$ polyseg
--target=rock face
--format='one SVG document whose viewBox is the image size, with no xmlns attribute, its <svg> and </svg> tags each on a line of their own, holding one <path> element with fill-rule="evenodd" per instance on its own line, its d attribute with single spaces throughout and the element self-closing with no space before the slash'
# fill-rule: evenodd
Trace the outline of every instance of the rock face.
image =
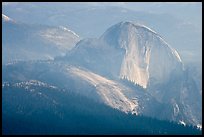
<svg viewBox="0 0 204 137">
<path fill-rule="evenodd" d="M 195 125 L 200 123 L 200 116 L 198 113 L 192 114 L 194 112 L 201 112 L 201 108 L 199 104 L 201 103 L 199 95 L 197 95 L 197 90 L 193 84 L 193 82 L 187 84 L 188 78 L 185 77 L 185 72 L 183 64 L 178 52 L 165 42 L 161 36 L 149 28 L 139 24 L 135 24 L 131 22 L 121 22 L 111 27 L 98 39 L 85 39 L 80 41 L 71 52 L 67 53 L 66 57 L 62 59 L 74 65 L 83 67 L 90 71 L 103 77 L 117 81 L 125 80 L 136 85 L 140 86 L 159 102 L 165 106 L 164 108 L 156 108 L 155 106 L 156 111 L 161 112 L 160 115 L 151 113 L 152 109 L 147 113 L 141 112 L 141 114 L 148 115 L 154 115 L 158 118 L 177 121 L 182 120 L 187 123 L 192 123 Z M 198 103 L 194 106 L 189 102 L 198 100 Z M 182 94 L 189 96 L 183 100 Z M 144 107 L 140 102 L 137 108 Z M 189 95 L 191 94 L 191 90 L 194 92 L 191 98 Z M 145 106 L 150 110 L 150 105 Z M 129 98 L 134 98 L 134 96 L 129 96 Z M 183 93 L 185 88 L 187 90 Z M 146 98 L 143 95 L 142 98 Z"/>
<path fill-rule="evenodd" d="M 78 43 L 78 44 L 71 54 L 72 55 L 68 54 L 69 58 L 75 59 L 79 57 L 83 58 L 80 60 L 81 64 L 85 64 L 85 66 L 99 73 L 111 75 L 116 78 L 122 79 L 126 79 L 145 88 L 150 84 L 161 83 L 169 79 L 169 76 L 175 71 L 182 71 L 182 62 L 179 55 L 176 50 L 172 48 L 155 32 L 147 27 L 142 25 L 137 25 L 130 22 L 121 22 L 111 27 L 98 39 L 92 39 L 84 40 Z M 96 69 L 96 66 L 100 66 L 101 62 L 104 65 Z M 92 63 L 91 60 L 96 60 Z M 98 53 L 99 55 L 95 55 Z"/>
</svg>

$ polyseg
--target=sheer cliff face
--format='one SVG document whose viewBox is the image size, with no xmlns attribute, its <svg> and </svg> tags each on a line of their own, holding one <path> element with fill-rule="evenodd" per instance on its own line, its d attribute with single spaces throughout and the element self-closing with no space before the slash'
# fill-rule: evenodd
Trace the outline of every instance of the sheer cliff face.
<svg viewBox="0 0 204 137">
<path fill-rule="evenodd" d="M 111 27 L 98 39 L 88 39 L 80 41 L 70 54 L 69 52 L 65 60 L 83 68 L 85 68 L 94 73 L 109 79 L 114 80 L 120 83 L 120 79 L 125 79 L 128 81 L 126 87 L 131 82 L 143 87 L 145 92 L 149 94 L 165 107 L 165 109 L 152 107 L 153 109 L 148 105 L 146 107 L 148 111 L 147 115 L 153 115 L 152 110 L 154 109 L 162 114 L 154 113 L 157 118 L 160 118 L 177 121 L 183 121 L 186 123 L 200 124 L 200 115 L 201 109 L 200 105 L 201 101 L 200 97 L 195 94 L 197 90 L 195 85 L 192 84 L 195 82 L 187 82 L 189 78 L 185 78 L 185 71 L 183 68 L 183 64 L 177 51 L 165 42 L 161 36 L 146 26 L 136 24 L 129 22 L 121 22 Z M 100 92 L 104 91 L 107 95 L 107 97 L 111 97 L 120 91 L 120 93 L 124 93 L 128 89 L 122 90 L 118 90 L 113 86 L 108 86 L 111 84 L 106 82 L 105 88 L 96 89 Z M 116 109 L 118 97 L 126 102 L 124 97 L 118 95 L 116 100 L 113 104 Z M 137 101 L 140 102 L 136 107 L 136 112 L 139 112 L 140 108 L 144 107 L 141 103 L 141 101 Z M 128 106 L 129 110 L 133 110 L 130 103 L 126 103 L 120 106 Z M 106 100 L 114 100 L 115 97 L 110 99 L 104 98 Z M 147 99 L 143 96 L 138 97 L 140 98 Z M 134 88 L 135 95 L 140 92 L 136 92 Z M 146 113 L 141 110 L 142 115 Z M 196 101 L 198 104 L 191 103 Z M 149 104 L 153 105 L 154 107 L 154 102 Z M 186 97 L 185 99 L 181 97 Z"/>
<path fill-rule="evenodd" d="M 150 29 L 144 26 L 140 25 L 136 25 L 130 22 L 122 22 L 117 24 L 110 28 L 102 35 L 100 39 L 104 41 L 110 46 L 117 48 L 121 48 L 125 50 L 125 53 L 121 65 L 120 69 L 119 78 L 128 80 L 143 87 L 143 88 L 147 88 L 148 83 L 150 83 L 150 77 L 155 83 L 159 83 L 164 81 L 168 79 L 171 74 L 171 72 L 177 69 L 182 69 L 182 65 L 181 60 L 177 52 L 173 49 L 156 33 Z"/>
<path fill-rule="evenodd" d="M 169 80 L 170 76 L 174 74 L 182 71 L 182 62 L 179 55 L 176 50 L 172 48 L 155 32 L 149 28 L 145 26 L 136 24 L 129 22 L 121 22 L 111 27 L 98 39 L 87 39 L 80 41 L 72 52 L 68 54 L 68 59 L 81 65 L 87 68 L 96 73 L 104 75 L 104 76 L 119 79 L 125 79 L 131 82 L 139 85 L 146 89 L 149 86 L 153 86 L 156 84 L 160 84 Z"/>
</svg>

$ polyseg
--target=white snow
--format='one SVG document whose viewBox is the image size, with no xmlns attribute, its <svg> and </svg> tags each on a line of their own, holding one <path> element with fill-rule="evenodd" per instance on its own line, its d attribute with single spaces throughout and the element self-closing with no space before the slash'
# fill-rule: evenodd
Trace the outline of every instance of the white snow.
<svg viewBox="0 0 204 137">
<path fill-rule="evenodd" d="M 180 120 L 179 123 L 185 126 L 186 126 L 186 123 L 182 120 Z"/>
<path fill-rule="evenodd" d="M 7 16 L 3 14 L 2 15 L 2 20 L 7 21 L 14 21 L 12 19 Z"/>
<path fill-rule="evenodd" d="M 63 26 L 58 26 L 65 31 L 71 32 L 73 34 L 77 37 L 79 38 L 79 34 L 78 36 L 74 31 L 70 30 L 67 28 Z"/>
<path fill-rule="evenodd" d="M 157 37 L 170 49 L 172 53 L 176 58 L 179 62 L 183 62 L 182 61 L 178 52 L 167 43 L 164 39 L 159 36 Z"/>
<path fill-rule="evenodd" d="M 174 115 L 176 115 L 177 116 L 179 112 L 179 108 L 178 104 L 175 103 L 174 106 Z"/>
<path fill-rule="evenodd" d="M 3 82 L 2 84 L 2 88 L 5 87 L 11 86 L 10 85 L 10 83 L 8 82 Z"/>
<path fill-rule="evenodd" d="M 172 49 L 174 52 L 173 53 L 177 58 L 180 62 L 182 62 L 180 57 L 178 53 L 175 49 L 172 48 Z"/>
<path fill-rule="evenodd" d="M 19 82 L 14 84 L 13 85 L 13 86 L 18 87 L 24 87 L 25 89 L 29 89 L 31 85 L 32 86 L 39 86 L 51 88 L 56 89 L 58 88 L 56 86 L 50 85 L 46 83 L 36 80 L 30 80 L 28 81 Z"/>
<path fill-rule="evenodd" d="M 157 32 L 156 32 L 150 28 L 142 24 L 138 24 L 140 23 L 134 25 L 142 27 L 153 33 L 157 34 Z"/>
<path fill-rule="evenodd" d="M 197 126 L 198 129 L 202 130 L 202 126 L 203 125 L 199 124 Z"/>
</svg>

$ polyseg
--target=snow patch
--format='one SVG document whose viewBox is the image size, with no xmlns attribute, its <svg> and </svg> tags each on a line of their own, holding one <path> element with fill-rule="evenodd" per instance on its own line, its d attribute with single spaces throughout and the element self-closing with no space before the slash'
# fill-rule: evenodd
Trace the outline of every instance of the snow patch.
<svg viewBox="0 0 204 137">
<path fill-rule="evenodd" d="M 28 80 L 30 81 L 25 81 L 16 83 L 11 86 L 19 87 L 23 87 L 27 90 L 32 86 L 37 86 L 46 87 L 54 89 L 57 89 L 57 87 L 53 86 L 43 82 L 36 80 Z"/>
<path fill-rule="evenodd" d="M 199 124 L 197 125 L 197 129 L 198 129 L 202 130 L 202 126 L 203 125 Z"/>
<path fill-rule="evenodd" d="M 7 16 L 3 14 L 2 15 L 2 20 L 4 21 L 8 21 L 6 22 L 10 21 L 14 21 L 12 19 Z"/>
<path fill-rule="evenodd" d="M 78 36 L 74 31 L 70 30 L 67 28 L 63 26 L 59 26 L 59 28 L 63 29 L 65 31 L 71 32 L 73 34 L 77 37 L 79 38 L 79 34 Z"/>
<path fill-rule="evenodd" d="M 179 111 L 179 106 L 178 105 L 175 101 L 174 99 L 173 101 L 173 105 L 174 115 L 177 116 L 180 110 Z"/>
<path fill-rule="evenodd" d="M 186 123 L 182 120 L 180 120 L 179 123 L 184 126 L 186 126 Z"/>
</svg>

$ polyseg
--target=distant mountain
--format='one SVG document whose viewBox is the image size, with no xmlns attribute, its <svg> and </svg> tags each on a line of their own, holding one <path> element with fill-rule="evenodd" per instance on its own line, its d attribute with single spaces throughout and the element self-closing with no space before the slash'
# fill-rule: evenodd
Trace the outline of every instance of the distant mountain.
<svg viewBox="0 0 204 137">
<path fill-rule="evenodd" d="M 145 26 L 135 24 L 131 22 L 121 22 L 111 27 L 98 39 L 86 39 L 79 42 L 74 49 L 67 54 L 67 60 L 85 67 L 95 72 L 111 77 L 121 79 L 126 79 L 141 86 L 145 88 L 156 83 L 162 83 L 169 80 L 173 72 L 174 73 L 181 73 L 183 69 L 183 65 L 180 57 L 177 51 L 171 47 L 163 40 L 161 36 L 155 32 Z"/>
<path fill-rule="evenodd" d="M 61 26 L 59 27 L 55 27 L 43 25 L 30 25 L 14 21 L 14 20 L 3 14 L 2 15 L 2 37 L 3 63 L 7 63 L 18 60 L 26 60 L 47 59 L 52 59 L 56 56 L 63 55 L 69 50 L 72 49 L 79 40 L 80 39 L 78 35 L 77 35 L 72 31 L 66 28 Z"/>
<path fill-rule="evenodd" d="M 56 61 L 63 61 L 76 66 L 80 66 L 104 77 L 118 81 L 125 79 L 130 82 L 142 87 L 158 101 L 162 104 L 166 104 L 170 109 L 163 109 L 161 114 L 156 116 L 162 118 L 177 121 L 184 121 L 189 124 L 194 124 L 196 125 L 201 123 L 201 112 L 202 108 L 200 104 L 202 101 L 200 92 L 193 79 L 192 79 L 186 71 L 182 61 L 177 51 L 164 41 L 162 37 L 154 31 L 144 25 L 140 25 L 129 22 L 121 22 L 111 27 L 98 39 L 88 39 L 82 40 L 64 57 L 55 58 Z M 197 103 L 191 103 L 195 101 Z"/>
<path fill-rule="evenodd" d="M 23 88 L 23 90 L 36 85 L 42 87 L 44 92 L 44 87 L 52 91 L 54 86 L 67 91 L 73 91 L 74 93 L 87 98 L 88 100 L 106 105 L 114 109 L 122 111 L 135 117 L 142 115 L 161 120 L 173 121 L 185 125 L 202 126 L 202 96 L 195 80 L 183 64 L 178 52 L 168 44 L 164 40 L 159 34 L 146 26 L 129 22 L 121 22 L 110 27 L 100 38 L 92 38 L 80 40 L 74 47 L 66 53 L 66 56 L 57 56 L 54 60 L 22 61 L 15 62 L 3 65 L 2 72 L 3 90 L 5 91 L 11 82 L 13 89 Z M 9 113 L 4 113 L 6 117 Z M 8 104 L 6 108 L 10 108 Z"/>
</svg>

